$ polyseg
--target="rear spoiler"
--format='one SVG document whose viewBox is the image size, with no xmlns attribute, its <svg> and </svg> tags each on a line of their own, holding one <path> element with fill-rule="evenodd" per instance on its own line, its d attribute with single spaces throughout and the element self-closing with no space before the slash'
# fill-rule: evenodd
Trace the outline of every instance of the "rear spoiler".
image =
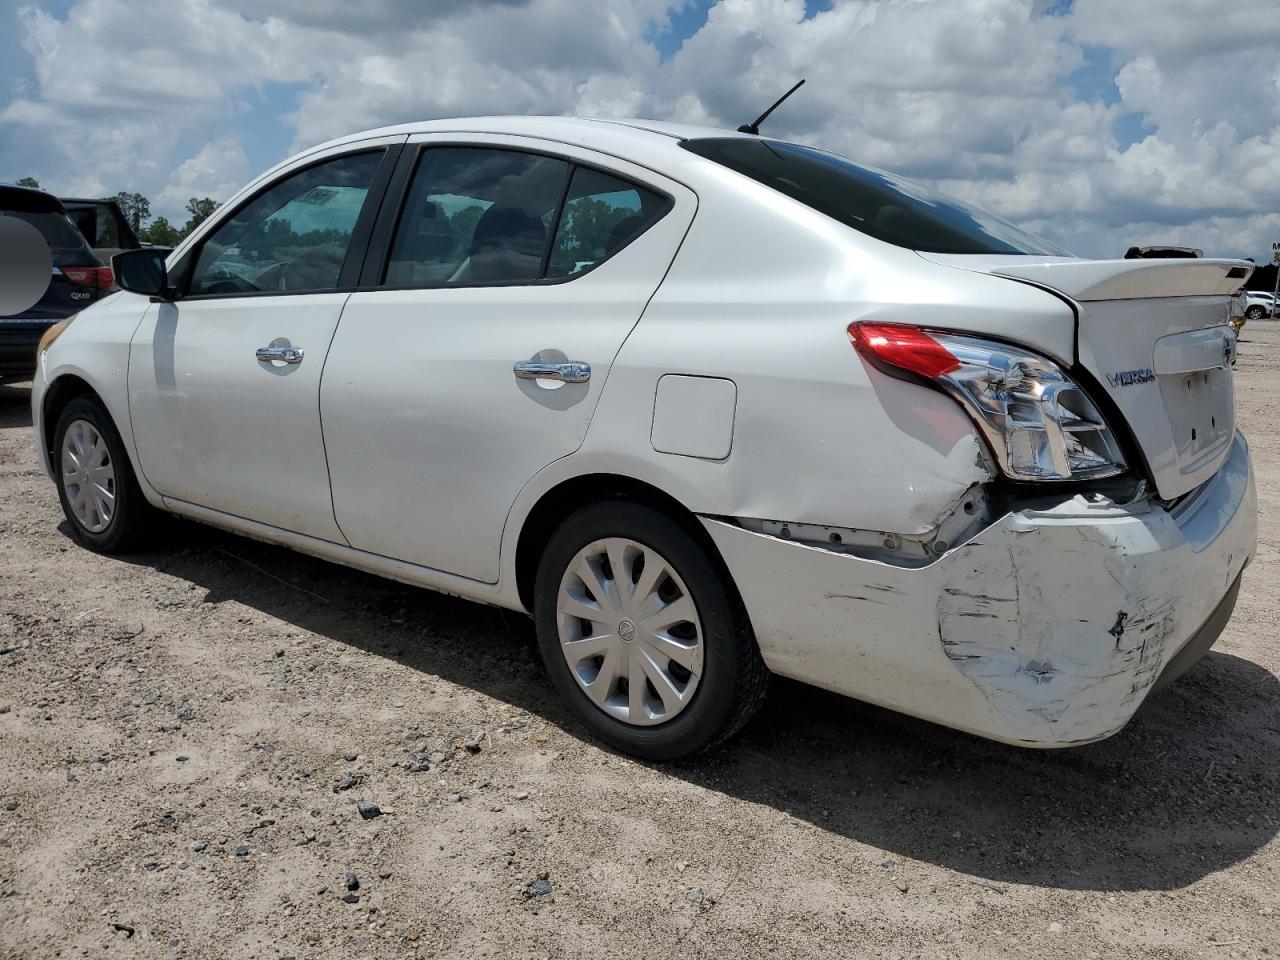
<svg viewBox="0 0 1280 960">
<path fill-rule="evenodd" d="M 1091 301 L 1202 296 L 1228 296 L 1242 287 L 1253 271 L 1254 265 L 1246 261 L 1222 259 L 1132 259 L 1128 260 L 1057 260 L 1020 264 L 1004 263 L 990 268 L 991 273 L 1025 281 L 1060 292 L 1079 302 Z"/>
</svg>

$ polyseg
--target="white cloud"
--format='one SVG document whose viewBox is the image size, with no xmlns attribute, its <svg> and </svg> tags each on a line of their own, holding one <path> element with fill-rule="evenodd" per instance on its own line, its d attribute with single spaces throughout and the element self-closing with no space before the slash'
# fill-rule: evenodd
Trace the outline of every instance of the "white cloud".
<svg viewBox="0 0 1280 960">
<path fill-rule="evenodd" d="M 301 147 L 341 133 L 412 118 L 489 113 L 573 113 L 608 116 L 643 115 L 730 126 L 750 119 L 801 75 L 810 83 L 769 122 L 769 131 L 839 150 L 867 163 L 927 179 L 1088 255 L 1117 255 L 1132 243 L 1185 241 L 1221 253 L 1262 255 L 1280 207 L 1280 67 L 1274 54 L 1280 31 L 1272 0 L 1076 0 L 1067 14 L 1049 0 L 836 0 L 830 9 L 806 19 L 804 0 L 719 0 L 704 26 L 665 61 L 652 41 L 686 0 L 479 0 L 465 4 L 433 0 L 174 0 L 76 0 L 63 20 L 33 8 L 21 12 L 18 26 L 37 63 L 33 79 L 11 83 L 15 98 L 0 107 L 0 178 L 33 173 L 63 189 L 99 192 L 137 189 L 152 196 L 157 212 L 180 210 L 189 195 L 225 196 L 254 172 L 243 148 L 259 142 L 265 124 L 287 125 L 272 141 Z M 262 91 L 295 84 L 296 98 L 283 117 L 262 113 Z M 1139 116 L 1146 132 L 1135 144 L 1116 138 L 1117 122 L 1131 128 Z"/>
<path fill-rule="evenodd" d="M 154 204 L 157 213 L 183 209 L 190 198 L 197 197 L 226 198 L 238 190 L 250 177 L 251 173 L 243 147 L 236 137 L 226 136 L 207 144 L 194 155 L 181 163 L 163 189 L 156 195 Z"/>
</svg>

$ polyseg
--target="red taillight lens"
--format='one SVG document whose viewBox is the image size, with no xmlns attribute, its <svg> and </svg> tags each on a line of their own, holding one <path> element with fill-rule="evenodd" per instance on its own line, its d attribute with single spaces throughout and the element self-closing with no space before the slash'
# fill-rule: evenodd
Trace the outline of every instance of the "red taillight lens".
<svg viewBox="0 0 1280 960">
<path fill-rule="evenodd" d="M 77 285 L 97 287 L 103 289 L 110 288 L 115 281 L 110 267 L 100 266 L 79 268 L 64 267 L 60 270 L 66 278 Z"/>
<path fill-rule="evenodd" d="M 849 325 L 848 332 L 852 344 L 859 353 L 870 361 L 904 370 L 932 379 L 959 369 L 961 364 L 943 345 L 921 329 L 908 325 L 860 322 Z"/>
</svg>

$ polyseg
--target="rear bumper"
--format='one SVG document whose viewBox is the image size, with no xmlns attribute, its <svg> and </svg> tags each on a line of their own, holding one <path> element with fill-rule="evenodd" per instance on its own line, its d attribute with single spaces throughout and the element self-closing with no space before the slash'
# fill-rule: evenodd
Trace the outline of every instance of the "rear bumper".
<svg viewBox="0 0 1280 960">
<path fill-rule="evenodd" d="M 1241 572 L 1253 555 L 1256 541 L 1256 498 L 1247 444 L 1238 434 L 1220 472 L 1171 512 L 1148 502 L 1124 506 L 1091 504 L 1080 497 L 1045 508 L 1016 510 L 926 568 L 908 569 L 756 534 L 726 522 L 703 519 L 744 597 L 766 664 L 780 674 L 996 740 L 1036 747 L 1057 747 L 1103 739 L 1125 725 L 1159 679 L 1184 670 L 1212 645 L 1230 613 Z"/>
<path fill-rule="evenodd" d="M 0 323 L 0 379 L 27 378 L 36 370 L 36 351 L 41 336 L 58 320 L 24 320 L 2 319 Z"/>
</svg>

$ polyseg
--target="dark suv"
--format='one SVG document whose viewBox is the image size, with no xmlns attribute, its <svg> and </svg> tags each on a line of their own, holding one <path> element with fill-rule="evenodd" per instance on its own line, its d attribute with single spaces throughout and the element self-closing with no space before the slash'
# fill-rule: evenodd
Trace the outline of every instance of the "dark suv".
<svg viewBox="0 0 1280 960">
<path fill-rule="evenodd" d="M 53 265 L 50 285 L 43 296 L 34 306 L 17 315 L 0 315 L 0 383 L 29 379 L 35 369 L 37 345 L 41 336 L 53 324 L 74 314 L 108 293 L 113 284 L 111 272 L 92 251 L 87 241 L 67 216 L 65 208 L 57 198 L 43 191 L 0 184 L 0 216 L 16 217 L 36 227 L 49 244 Z"/>
</svg>

